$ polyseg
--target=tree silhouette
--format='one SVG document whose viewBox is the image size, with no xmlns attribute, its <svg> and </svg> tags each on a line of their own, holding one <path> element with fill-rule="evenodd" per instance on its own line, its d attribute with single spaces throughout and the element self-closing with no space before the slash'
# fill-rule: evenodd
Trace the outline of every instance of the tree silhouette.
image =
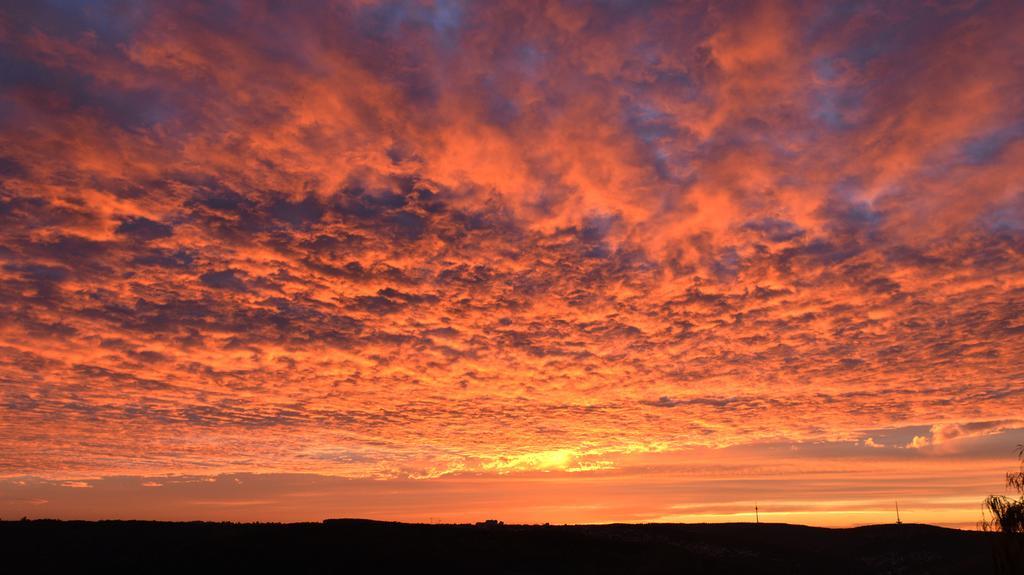
<svg viewBox="0 0 1024 575">
<path fill-rule="evenodd" d="M 1021 462 L 1019 471 L 1006 474 L 1006 487 L 1018 493 L 1016 498 L 1003 495 L 992 495 L 985 499 L 984 506 L 987 515 L 981 524 L 982 530 L 1001 533 L 994 549 L 994 560 L 997 573 L 1024 575 L 1024 444 L 1017 446 L 1017 453 Z"/>
</svg>

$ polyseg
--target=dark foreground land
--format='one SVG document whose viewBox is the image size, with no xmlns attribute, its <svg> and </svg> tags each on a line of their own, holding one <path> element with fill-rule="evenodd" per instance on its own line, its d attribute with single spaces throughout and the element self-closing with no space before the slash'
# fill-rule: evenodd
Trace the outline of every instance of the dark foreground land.
<svg viewBox="0 0 1024 575">
<path fill-rule="evenodd" d="M 0 572 L 182 572 L 380 573 L 387 572 L 429 573 L 797 573 L 878 574 L 883 573 L 992 574 L 992 539 L 989 534 L 912 524 L 871 526 L 849 529 L 829 529 L 783 524 L 669 524 L 578 526 L 492 526 L 408 524 L 353 520 L 329 520 L 322 523 L 282 524 L 179 523 L 133 521 L 88 522 L 39 520 L 0 522 Z"/>
</svg>

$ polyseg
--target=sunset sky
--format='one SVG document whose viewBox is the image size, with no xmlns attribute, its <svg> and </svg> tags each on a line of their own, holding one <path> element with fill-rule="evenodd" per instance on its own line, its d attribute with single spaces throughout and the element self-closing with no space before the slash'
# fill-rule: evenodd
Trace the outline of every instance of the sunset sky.
<svg viewBox="0 0 1024 575">
<path fill-rule="evenodd" d="M 1002 492 L 1024 425 L 1024 2 L 916 2 L 375 2 L 41 2 L 0 3 L 0 517 L 112 518 L 295 521 L 347 516 L 410 521 L 602 522 L 751 521 L 756 500 L 762 520 L 830 526 L 893 522 L 898 499 L 903 520 L 974 528 L 984 496 Z"/>
</svg>

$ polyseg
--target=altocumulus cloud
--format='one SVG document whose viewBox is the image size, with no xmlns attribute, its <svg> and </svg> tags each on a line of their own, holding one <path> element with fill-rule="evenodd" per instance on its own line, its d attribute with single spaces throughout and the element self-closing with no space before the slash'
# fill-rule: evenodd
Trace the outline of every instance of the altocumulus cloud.
<svg viewBox="0 0 1024 575">
<path fill-rule="evenodd" d="M 5 473 L 103 475 L 249 471 L 314 472 L 353 477 L 421 476 L 501 467 L 607 469 L 639 453 L 762 442 L 858 441 L 870 428 L 935 425 L 919 446 L 992 431 L 1021 412 L 1024 350 L 1024 157 L 1021 4 L 866 6 L 714 3 L 451 3 L 385 2 L 221 5 L 32 2 L 0 9 L 4 75 L 0 88 L 0 445 Z"/>
</svg>

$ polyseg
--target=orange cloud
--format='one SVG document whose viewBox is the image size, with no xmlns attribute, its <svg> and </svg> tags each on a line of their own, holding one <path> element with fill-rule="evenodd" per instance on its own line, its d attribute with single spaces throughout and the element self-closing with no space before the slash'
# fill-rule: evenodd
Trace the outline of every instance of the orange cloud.
<svg viewBox="0 0 1024 575">
<path fill-rule="evenodd" d="M 5 77 L 0 93 L 0 466 L 3 475 L 72 482 L 84 477 L 304 473 L 358 480 L 544 474 L 568 483 L 625 469 L 647 454 L 669 468 L 693 449 L 723 450 L 770 443 L 869 447 L 876 457 L 904 457 L 909 467 L 942 453 L 953 440 L 1008 441 L 1019 427 L 1024 288 L 1024 143 L 1019 5 L 1000 3 L 940 10 L 932 6 L 783 7 L 767 2 L 697 6 L 422 2 L 409 1 L 222 8 L 141 3 L 132 9 L 35 5 L 1 9 Z M 821 452 L 820 469 L 839 465 Z"/>
</svg>

